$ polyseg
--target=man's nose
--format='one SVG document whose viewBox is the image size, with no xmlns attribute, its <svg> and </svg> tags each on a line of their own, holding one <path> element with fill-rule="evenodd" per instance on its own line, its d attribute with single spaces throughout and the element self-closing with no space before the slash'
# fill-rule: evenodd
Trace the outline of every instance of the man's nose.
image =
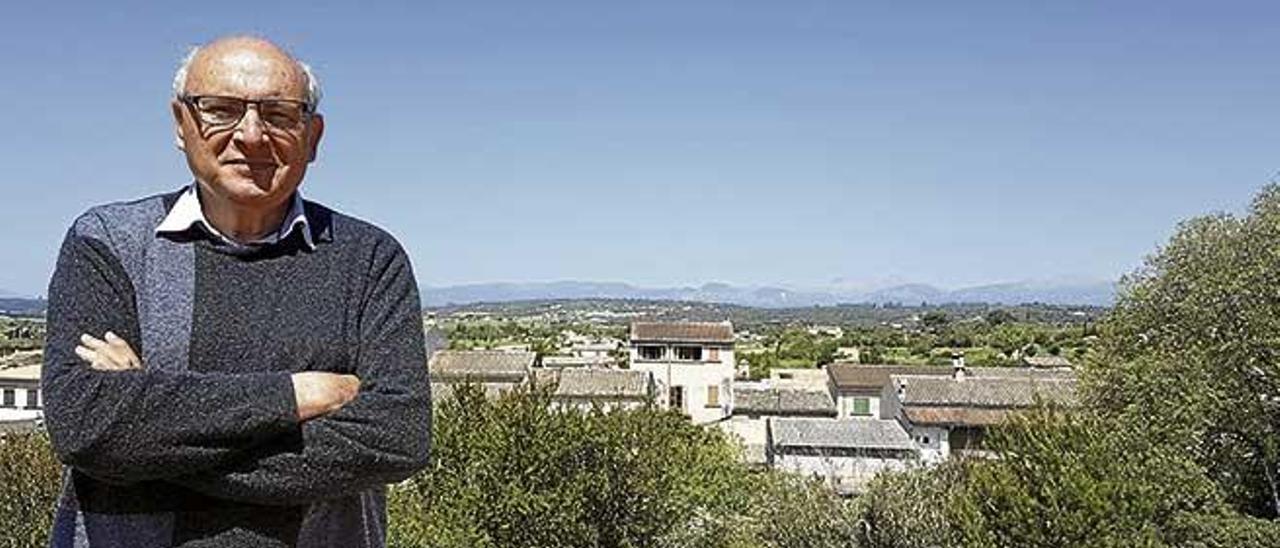
<svg viewBox="0 0 1280 548">
<path fill-rule="evenodd" d="M 259 145 L 264 144 L 266 135 L 264 123 L 260 116 L 256 105 L 246 105 L 246 111 L 237 125 L 235 129 L 234 136 L 236 140 L 242 143 L 250 145 Z"/>
</svg>

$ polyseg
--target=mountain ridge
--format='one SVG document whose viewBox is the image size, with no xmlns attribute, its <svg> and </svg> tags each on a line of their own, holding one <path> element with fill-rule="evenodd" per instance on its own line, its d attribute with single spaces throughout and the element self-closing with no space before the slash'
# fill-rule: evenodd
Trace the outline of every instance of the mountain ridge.
<svg viewBox="0 0 1280 548">
<path fill-rule="evenodd" d="M 592 298 L 693 301 L 773 308 L 846 304 L 908 304 L 983 303 L 1012 305 L 1031 303 L 1066 305 L 1110 306 L 1114 299 L 1116 284 L 1110 281 L 1045 282 L 1031 281 L 986 284 L 949 290 L 922 283 L 902 284 L 878 289 L 857 291 L 837 288 L 791 288 L 779 286 L 736 286 L 720 282 L 708 282 L 698 286 L 664 287 L 641 287 L 622 282 L 599 282 L 562 280 L 550 282 L 507 282 L 438 286 L 422 285 L 424 306 L 458 305 L 486 302 Z"/>
</svg>

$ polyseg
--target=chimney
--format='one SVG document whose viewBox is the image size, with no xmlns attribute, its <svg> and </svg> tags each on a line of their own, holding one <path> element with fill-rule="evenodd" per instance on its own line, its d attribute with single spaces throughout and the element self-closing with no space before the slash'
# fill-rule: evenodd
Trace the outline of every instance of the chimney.
<svg viewBox="0 0 1280 548">
<path fill-rule="evenodd" d="M 953 379 L 957 381 L 964 381 L 969 374 L 964 360 L 964 356 L 962 352 L 954 352 L 952 355 Z"/>
</svg>

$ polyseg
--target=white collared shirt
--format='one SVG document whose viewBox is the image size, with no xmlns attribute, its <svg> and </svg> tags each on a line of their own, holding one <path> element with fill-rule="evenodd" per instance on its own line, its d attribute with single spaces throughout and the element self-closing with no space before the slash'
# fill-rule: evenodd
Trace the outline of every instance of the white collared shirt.
<svg viewBox="0 0 1280 548">
<path fill-rule="evenodd" d="M 315 249 L 308 220 L 306 216 L 300 191 L 295 191 L 290 207 L 277 231 L 269 233 L 262 238 L 246 243 L 238 242 L 222 234 L 209 222 L 203 214 L 195 184 L 192 184 L 181 194 L 169 212 L 155 230 L 156 235 L 167 233 L 181 233 L 190 230 L 193 225 L 199 225 L 202 229 L 229 244 L 237 246 L 254 246 L 274 244 L 285 239 L 296 229 L 300 229 L 306 246 L 310 251 Z"/>
</svg>

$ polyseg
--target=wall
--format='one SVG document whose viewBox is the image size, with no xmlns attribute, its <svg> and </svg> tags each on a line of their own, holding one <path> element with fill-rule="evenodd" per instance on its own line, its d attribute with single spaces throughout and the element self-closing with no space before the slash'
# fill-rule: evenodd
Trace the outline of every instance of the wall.
<svg viewBox="0 0 1280 548">
<path fill-rule="evenodd" d="M 872 478 L 878 473 L 885 470 L 900 471 L 907 469 L 915 461 L 904 459 L 871 457 L 829 456 L 822 456 L 806 454 L 793 454 L 789 449 L 774 455 L 774 466 L 779 469 L 821 479 L 838 492 L 842 494 L 853 494 L 861 492 Z"/>
</svg>

